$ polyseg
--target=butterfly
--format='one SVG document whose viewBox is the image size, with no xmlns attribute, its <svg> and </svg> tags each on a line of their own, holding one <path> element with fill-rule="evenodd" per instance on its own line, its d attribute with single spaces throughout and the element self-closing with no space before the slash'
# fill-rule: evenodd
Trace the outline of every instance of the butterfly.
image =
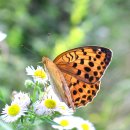
<svg viewBox="0 0 130 130">
<path fill-rule="evenodd" d="M 110 63 L 112 56 L 112 52 L 110 49 L 102 47 L 96 46 L 84 46 L 86 47 L 81 47 L 69 50 L 59 55 L 52 62 L 49 58 L 45 57 L 42 58 L 42 61 L 45 67 L 46 71 L 50 78 L 53 85 L 53 89 L 60 99 L 60 100 L 65 102 L 68 106 L 74 109 L 79 107 L 84 106 L 93 100 L 100 88 L 101 79 L 105 71 Z"/>
</svg>

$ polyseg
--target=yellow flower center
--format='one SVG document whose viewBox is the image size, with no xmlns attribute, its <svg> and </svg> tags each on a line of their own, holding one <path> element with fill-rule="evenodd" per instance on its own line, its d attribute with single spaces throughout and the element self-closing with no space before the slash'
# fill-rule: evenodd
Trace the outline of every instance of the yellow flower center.
<svg viewBox="0 0 130 130">
<path fill-rule="evenodd" d="M 46 73 L 41 69 L 37 69 L 36 71 L 35 69 L 34 76 L 41 78 L 46 78 Z"/>
<path fill-rule="evenodd" d="M 61 120 L 59 124 L 64 127 L 68 126 L 69 124 L 68 120 L 67 120 L 63 119 L 65 120 Z"/>
<path fill-rule="evenodd" d="M 89 128 L 88 124 L 82 124 L 81 126 L 83 130 L 89 130 L 90 126 Z"/>
<path fill-rule="evenodd" d="M 20 111 L 20 106 L 16 104 L 11 104 L 13 105 L 9 106 L 8 110 L 8 114 L 11 116 L 16 116 Z"/>
<path fill-rule="evenodd" d="M 52 99 L 46 99 L 44 103 L 47 108 L 50 109 L 54 109 L 56 106 L 56 101 Z"/>
</svg>

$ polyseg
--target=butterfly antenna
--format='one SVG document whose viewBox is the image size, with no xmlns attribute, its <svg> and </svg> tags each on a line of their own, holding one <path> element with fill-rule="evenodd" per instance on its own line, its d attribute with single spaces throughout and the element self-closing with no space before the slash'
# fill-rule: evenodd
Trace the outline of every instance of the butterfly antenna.
<svg viewBox="0 0 130 130">
<path fill-rule="evenodd" d="M 35 53 L 30 49 L 25 46 L 26 45 L 21 44 L 22 49 L 23 48 L 28 52 L 30 52 L 28 53 L 32 55 L 34 60 L 38 60 L 39 59 L 33 56 L 36 56 L 36 53 Z M 41 60 L 40 62 L 42 62 Z"/>
<path fill-rule="evenodd" d="M 25 51 L 26 49 L 28 53 L 29 52 L 34 55 L 36 55 L 32 52 L 34 51 L 32 51 L 28 48 L 22 44 L 21 43 L 21 47 L 25 49 Z"/>
</svg>

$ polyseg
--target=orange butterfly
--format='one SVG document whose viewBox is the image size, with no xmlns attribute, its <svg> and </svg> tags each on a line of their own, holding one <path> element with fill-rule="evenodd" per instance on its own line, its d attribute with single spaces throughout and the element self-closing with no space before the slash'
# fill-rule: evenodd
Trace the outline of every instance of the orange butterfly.
<svg viewBox="0 0 130 130">
<path fill-rule="evenodd" d="M 64 52 L 55 58 L 53 62 L 49 59 L 45 57 L 43 57 L 42 61 L 45 66 L 47 72 L 53 84 L 53 88 L 54 90 L 61 100 L 65 102 L 68 106 L 73 108 L 74 109 L 81 106 L 85 106 L 87 103 L 91 102 L 96 95 L 99 90 L 100 86 L 101 78 L 103 75 L 111 60 L 112 54 L 111 50 L 103 47 L 93 46 L 84 46 L 86 47 L 81 47 L 69 50 L 65 52 Z"/>
</svg>

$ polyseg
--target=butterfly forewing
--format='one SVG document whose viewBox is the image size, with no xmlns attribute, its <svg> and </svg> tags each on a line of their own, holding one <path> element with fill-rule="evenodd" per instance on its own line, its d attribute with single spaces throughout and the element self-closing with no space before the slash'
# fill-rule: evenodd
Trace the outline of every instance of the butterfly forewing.
<svg viewBox="0 0 130 130">
<path fill-rule="evenodd" d="M 102 76 L 109 63 L 111 59 L 112 52 L 109 49 L 101 47 L 93 46 L 86 46 L 88 47 L 83 47 L 70 50 L 63 53 L 58 56 L 54 61 L 54 62 L 58 67 L 61 71 L 75 77 L 77 79 L 83 82 L 90 84 L 96 83 Z"/>
</svg>

